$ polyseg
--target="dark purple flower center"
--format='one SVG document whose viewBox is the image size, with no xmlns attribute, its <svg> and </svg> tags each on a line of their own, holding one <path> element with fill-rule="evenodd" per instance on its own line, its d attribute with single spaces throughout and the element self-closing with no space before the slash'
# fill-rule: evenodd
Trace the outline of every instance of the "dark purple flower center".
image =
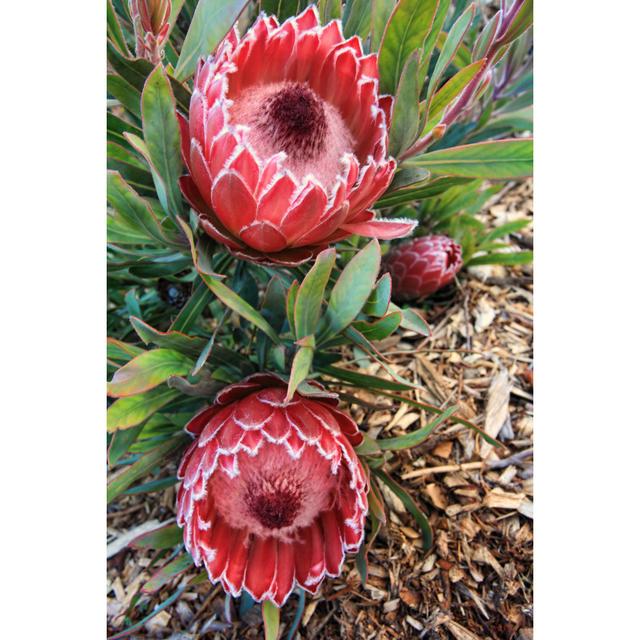
<svg viewBox="0 0 640 640">
<path fill-rule="evenodd" d="M 323 103 L 308 86 L 298 83 L 293 83 L 285 86 L 279 91 L 268 98 L 264 106 L 264 111 L 259 120 L 258 125 L 265 133 L 269 133 L 282 150 L 295 159 L 305 158 L 310 159 L 317 157 L 324 149 L 328 125 Z"/>
<path fill-rule="evenodd" d="M 245 497 L 250 513 L 267 529 L 279 529 L 291 526 L 300 511 L 301 503 L 301 497 L 299 489 L 295 484 L 288 483 L 285 479 L 280 478 L 272 482 L 268 480 L 264 481 L 261 486 L 251 485 Z"/>
</svg>

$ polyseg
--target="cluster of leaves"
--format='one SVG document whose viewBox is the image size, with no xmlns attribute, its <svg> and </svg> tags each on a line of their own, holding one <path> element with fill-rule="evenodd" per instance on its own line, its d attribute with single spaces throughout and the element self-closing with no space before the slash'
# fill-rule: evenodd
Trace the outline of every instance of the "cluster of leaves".
<svg viewBox="0 0 640 640">
<path fill-rule="evenodd" d="M 320 253 L 314 263 L 293 268 L 276 268 L 239 261 L 207 237 L 198 234 L 196 219 L 179 192 L 178 179 L 183 171 L 175 109 L 189 112 L 190 82 L 198 57 L 211 53 L 237 19 L 241 32 L 262 10 L 285 19 L 306 7 L 304 0 L 174 0 L 163 63 L 156 66 L 134 55 L 135 38 L 126 1 L 107 0 L 107 40 L 108 271 L 107 370 L 110 405 L 107 412 L 108 464 L 116 470 L 108 486 L 108 501 L 125 494 L 159 491 L 177 482 L 167 465 L 185 446 L 184 424 L 224 386 L 259 370 L 272 370 L 289 380 L 289 395 L 311 378 L 343 388 L 363 388 L 423 409 L 435 417 L 426 427 L 399 438 L 365 441 L 358 451 L 371 475 L 370 535 L 357 560 L 366 581 L 366 554 L 385 516 L 379 485 L 384 484 L 399 497 L 421 527 L 425 549 L 432 545 L 428 519 L 406 491 L 383 469 L 395 451 L 419 445 L 444 420 L 457 421 L 497 444 L 472 424 L 455 416 L 455 406 L 444 410 L 408 397 L 415 386 L 395 373 L 375 344 L 397 331 L 407 330 L 427 336 L 430 330 L 418 312 L 392 304 L 390 276 L 379 274 L 381 249 L 376 241 L 348 240 Z M 382 90 L 396 97 L 390 132 L 391 152 L 402 161 L 390 189 L 379 199 L 378 208 L 393 208 L 393 215 L 417 217 L 423 232 L 444 232 L 461 241 L 467 263 L 528 260 L 530 255 L 501 253 L 498 239 L 519 229 L 519 223 L 487 233 L 474 215 L 505 181 L 531 173 L 532 141 L 528 138 L 502 139 L 531 131 L 530 47 L 531 2 L 518 0 L 489 17 L 478 11 L 474 2 L 445 0 L 318 1 L 322 22 L 341 18 L 345 36 L 360 35 L 367 51 L 378 51 Z M 157 570 L 130 604 L 141 607 L 129 634 L 178 597 L 180 590 L 140 620 L 147 598 L 189 567 L 175 525 L 136 543 L 159 552 L 152 563 Z M 369 376 L 338 365 L 346 347 L 381 366 L 390 379 Z M 266 630 L 273 629 L 274 613 L 266 608 Z"/>
</svg>

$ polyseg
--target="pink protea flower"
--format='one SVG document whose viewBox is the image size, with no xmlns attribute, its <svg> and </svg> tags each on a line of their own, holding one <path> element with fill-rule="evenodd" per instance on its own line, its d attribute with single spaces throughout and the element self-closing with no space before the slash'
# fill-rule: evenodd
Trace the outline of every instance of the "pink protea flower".
<svg viewBox="0 0 640 640">
<path fill-rule="evenodd" d="M 392 281 L 392 297 L 399 302 L 424 298 L 450 283 L 462 266 L 462 255 L 461 246 L 445 235 L 432 235 L 417 238 L 392 248 L 385 257 L 383 263 L 383 269 L 390 273 Z"/>
<path fill-rule="evenodd" d="M 296 264 L 312 257 L 329 244 L 353 234 L 388 239 L 405 236 L 413 230 L 415 222 L 403 220 L 375 220 L 370 207 L 390 184 L 396 165 L 387 150 L 391 96 L 379 96 L 377 54 L 363 55 L 360 38 L 344 39 L 337 19 L 322 27 L 314 5 L 280 25 L 274 17 L 261 17 L 242 39 L 234 27 L 213 56 L 201 62 L 196 72 L 188 121 L 178 113 L 181 128 L 183 157 L 190 174 L 180 179 L 183 194 L 198 213 L 203 230 L 241 257 L 260 262 Z"/>
<path fill-rule="evenodd" d="M 129 7 L 136 37 L 136 56 L 145 58 L 158 65 L 164 54 L 163 48 L 169 31 L 169 20 L 171 12 L 171 0 L 129 0 Z"/>
<path fill-rule="evenodd" d="M 219 392 L 215 404 L 194 417 L 185 429 L 197 437 L 185 454 L 177 473 L 182 482 L 177 495 L 178 523 L 184 530 L 184 543 L 197 565 L 204 564 L 213 583 L 220 581 L 226 592 L 238 596 L 243 588 L 257 601 L 270 600 L 280 607 L 297 584 L 315 594 L 325 575 L 339 576 L 346 551 L 356 553 L 363 539 L 367 505 L 367 479 L 353 447 L 364 439 L 352 419 L 337 409 L 337 398 L 316 384 L 309 394 L 296 393 L 290 402 L 286 402 L 286 384 L 272 374 L 256 374 Z"/>
</svg>

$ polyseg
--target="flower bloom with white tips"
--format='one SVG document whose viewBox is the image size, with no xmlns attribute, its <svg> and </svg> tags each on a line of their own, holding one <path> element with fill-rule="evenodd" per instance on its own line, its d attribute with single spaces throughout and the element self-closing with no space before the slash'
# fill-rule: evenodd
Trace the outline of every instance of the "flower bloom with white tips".
<svg viewBox="0 0 640 640">
<path fill-rule="evenodd" d="M 388 239 L 409 235 L 415 226 L 415 221 L 375 219 L 370 208 L 387 188 L 397 167 L 394 159 L 388 156 L 388 128 L 393 98 L 379 95 L 377 54 L 363 55 L 360 37 L 344 38 L 337 19 L 322 27 L 314 5 L 280 25 L 274 17 L 261 17 L 242 39 L 234 27 L 212 56 L 200 62 L 195 76 L 188 120 L 179 113 L 183 158 L 189 173 L 181 178 L 182 193 L 199 214 L 202 229 L 239 256 L 253 261 L 277 264 L 296 264 L 311 258 L 328 245 L 353 234 Z"/>
<path fill-rule="evenodd" d="M 204 564 L 212 583 L 220 582 L 227 593 L 238 596 L 244 588 L 256 601 L 269 600 L 281 607 L 297 584 L 313 594 L 317 591 L 325 575 L 336 576 L 340 574 L 346 552 L 357 552 L 363 540 L 367 506 L 368 485 L 365 473 L 353 448 L 362 442 L 363 438 L 352 418 L 336 408 L 337 396 L 326 392 L 318 383 L 309 383 L 304 395 L 296 393 L 291 401 L 286 402 L 287 384 L 273 374 L 255 374 L 220 391 L 214 404 L 197 414 L 185 428 L 196 438 L 184 455 L 178 471 L 181 482 L 177 496 L 178 524 L 184 528 L 184 541 L 197 566 Z"/>
</svg>

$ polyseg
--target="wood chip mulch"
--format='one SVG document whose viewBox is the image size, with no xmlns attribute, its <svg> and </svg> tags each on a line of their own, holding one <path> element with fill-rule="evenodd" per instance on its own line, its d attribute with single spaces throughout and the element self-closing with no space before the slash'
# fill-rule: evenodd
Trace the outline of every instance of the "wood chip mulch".
<svg viewBox="0 0 640 640">
<path fill-rule="evenodd" d="M 363 589 L 352 557 L 347 561 L 340 579 L 327 580 L 316 598 L 307 597 L 301 623 L 293 638 L 373 640 L 420 638 L 431 640 L 531 640 L 533 636 L 533 359 L 532 347 L 533 311 L 532 267 L 479 266 L 462 272 L 456 285 L 441 293 L 423 310 L 434 333 L 428 340 L 412 334 L 393 336 L 379 346 L 397 373 L 428 390 L 413 397 L 440 406 L 458 404 L 460 416 L 469 419 L 505 445 L 498 451 L 460 424 L 441 425 L 422 446 L 396 456 L 388 469 L 430 517 L 435 543 L 426 555 L 422 550 L 418 526 L 399 500 L 389 491 L 382 491 L 390 514 L 369 554 L 369 580 Z M 138 552 L 125 547 L 132 538 L 174 518 L 175 488 L 155 493 L 120 497 L 110 505 L 107 519 L 109 551 L 107 596 L 108 632 L 113 635 L 140 618 L 127 614 L 141 585 L 150 577 L 151 552 Z M 206 582 L 186 589 L 179 599 L 130 636 L 182 640 L 263 637 L 259 606 L 239 618 L 236 604 L 225 613 L 225 596 L 220 588 Z M 428 424 L 427 413 L 374 394 L 344 389 L 351 397 L 346 402 L 356 420 L 371 436 L 394 437 Z M 480 215 L 492 226 L 533 215 L 531 179 L 511 186 Z M 148 596 L 148 612 L 199 573 L 195 570 L 182 574 L 158 593 Z M 390 377 L 378 364 L 353 359 L 342 365 L 382 377 Z M 294 595 L 282 611 L 281 637 L 285 639 L 298 602 Z M 532 226 L 508 239 L 512 247 L 532 249 Z"/>
</svg>

